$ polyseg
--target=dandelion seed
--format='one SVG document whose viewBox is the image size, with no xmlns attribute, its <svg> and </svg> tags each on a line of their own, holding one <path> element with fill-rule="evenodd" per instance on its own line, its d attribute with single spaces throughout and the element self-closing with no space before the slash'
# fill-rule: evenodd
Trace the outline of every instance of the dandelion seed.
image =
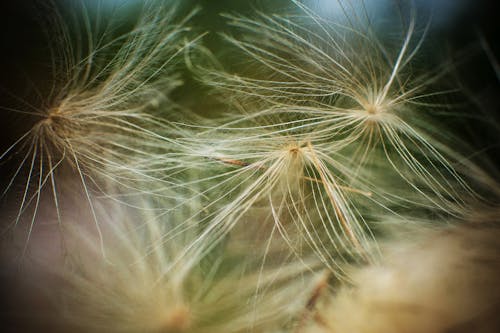
<svg viewBox="0 0 500 333">
<path fill-rule="evenodd" d="M 22 154 L 21 160 L 4 193 L 19 181 L 25 183 L 20 208 L 13 224 L 17 225 L 23 214 L 33 202 L 35 206 L 30 227 L 34 225 L 38 205 L 42 191 L 47 186 L 51 187 L 56 209 L 60 209 L 58 202 L 59 188 L 64 181 L 63 170 L 67 170 L 81 181 L 91 210 L 93 191 L 100 191 L 112 196 L 105 184 L 111 183 L 123 193 L 130 195 L 140 193 L 161 196 L 161 188 L 170 183 L 157 164 L 160 156 L 171 147 L 172 141 L 163 136 L 168 124 L 153 105 L 161 103 L 164 110 L 173 110 L 177 107 L 167 99 L 168 94 L 181 83 L 174 71 L 179 54 L 197 40 L 183 41 L 189 29 L 185 25 L 195 11 L 179 20 L 175 19 L 176 9 L 149 2 L 144 3 L 138 21 L 131 32 L 117 36 L 113 31 L 117 24 L 111 19 L 105 23 L 101 17 L 91 18 L 87 4 L 80 2 L 76 7 L 82 10 L 80 18 L 75 18 L 75 28 L 65 22 L 64 16 L 52 2 L 47 5 L 47 35 L 56 42 L 51 44 L 53 74 L 44 84 L 51 85 L 40 106 L 24 105 L 30 108 L 29 113 L 37 117 L 35 124 L 3 153 L 0 159 L 11 158 L 13 153 Z M 73 31 L 79 28 L 78 23 L 82 24 L 84 31 Z M 102 3 L 98 3 L 96 8 L 98 13 Z M 76 34 L 77 46 L 72 38 Z"/>
<path fill-rule="evenodd" d="M 458 207 L 463 208 L 476 194 L 455 167 L 467 162 L 459 150 L 445 143 L 453 134 L 433 120 L 432 113 L 439 105 L 430 104 L 427 100 L 451 91 L 431 91 L 436 82 L 444 76 L 448 67 L 444 66 L 437 73 L 419 72 L 411 65 L 423 43 L 427 28 L 419 35 L 414 9 L 409 14 L 409 18 L 402 18 L 400 46 L 396 46 L 379 38 L 367 9 L 357 9 L 350 3 L 339 2 L 344 9 L 344 21 L 330 21 L 318 15 L 298 1 L 293 1 L 303 16 L 260 15 L 256 18 L 227 15 L 232 25 L 244 33 L 244 38 L 223 37 L 242 52 L 256 68 L 244 74 L 231 74 L 224 70 L 199 66 L 194 69 L 202 80 L 213 87 L 233 109 L 233 115 L 227 126 L 245 122 L 250 119 L 287 132 L 302 135 L 306 132 L 313 144 L 331 144 L 331 150 L 343 156 L 347 167 L 352 168 L 352 181 L 360 178 L 362 183 L 378 183 L 378 194 L 392 200 L 404 200 L 406 195 L 423 207 L 432 207 L 459 216 Z M 371 175 L 365 170 L 375 170 L 379 165 L 384 171 Z M 400 179 L 399 184 L 391 190 L 392 179 Z M 246 105 L 244 114 L 238 110 L 238 104 Z M 462 146 L 454 142 L 453 146 L 466 148 L 465 142 Z M 406 184 L 405 190 L 400 183 Z"/>
<path fill-rule="evenodd" d="M 349 170 L 325 153 L 325 144 L 315 145 L 305 137 L 301 137 L 292 133 L 273 131 L 273 128 L 236 126 L 232 128 L 225 126 L 210 128 L 206 125 L 202 131 L 179 140 L 180 144 L 185 146 L 182 159 L 184 168 L 197 171 L 198 178 L 183 185 L 200 187 L 199 192 L 209 198 L 201 214 L 196 212 L 187 220 L 196 220 L 205 226 L 192 247 L 197 250 L 203 249 L 195 245 L 198 241 L 209 245 L 208 251 L 234 232 L 237 225 L 261 224 L 270 226 L 264 237 L 270 242 L 284 242 L 298 260 L 311 249 L 336 276 L 343 276 L 338 262 L 363 259 L 371 260 L 372 252 L 365 247 L 373 237 L 362 216 L 354 206 L 353 196 L 360 196 L 372 201 L 370 190 L 354 188 L 347 183 Z"/>
</svg>

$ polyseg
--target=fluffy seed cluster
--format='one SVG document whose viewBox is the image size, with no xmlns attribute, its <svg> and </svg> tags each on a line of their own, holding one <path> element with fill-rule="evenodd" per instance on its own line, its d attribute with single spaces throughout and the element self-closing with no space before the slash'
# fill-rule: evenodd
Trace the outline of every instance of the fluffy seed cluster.
<svg viewBox="0 0 500 333">
<path fill-rule="evenodd" d="M 73 5 L 79 14 L 73 17 L 53 2 L 38 5 L 49 14 L 43 28 L 56 40 L 49 47 L 52 57 L 50 85 L 39 106 L 8 110 L 33 116 L 33 125 L 0 156 L 1 161 L 15 164 L 4 193 L 14 192 L 15 214 L 5 214 L 6 230 L 15 237 L 5 242 L 3 258 L 21 255 L 22 277 L 43 276 L 32 289 L 42 291 L 48 309 L 28 311 L 21 316 L 38 314 L 33 331 L 49 325 L 53 331 L 140 333 L 222 333 L 259 332 L 319 333 L 372 332 L 497 332 L 500 295 L 496 282 L 500 276 L 497 209 L 500 187 L 478 162 L 467 157 L 470 150 L 458 131 L 443 122 L 443 116 L 461 118 L 446 102 L 448 82 L 441 83 L 453 65 L 444 62 L 438 71 L 427 69 L 420 56 L 430 24 L 421 25 L 413 6 L 403 1 L 389 13 L 398 19 L 388 27 L 359 0 L 337 0 L 342 16 L 326 18 L 298 0 L 290 0 L 291 15 L 271 15 L 255 12 L 253 16 L 223 15 L 233 33 L 218 36 L 237 61 L 209 49 L 203 42 L 204 32 L 193 28 L 200 10 L 186 11 L 182 5 L 144 0 L 133 24 L 125 25 L 119 5 L 111 19 L 100 17 L 106 3 L 78 1 Z M 180 93 L 185 75 L 197 80 L 211 110 L 190 111 Z"/>
</svg>

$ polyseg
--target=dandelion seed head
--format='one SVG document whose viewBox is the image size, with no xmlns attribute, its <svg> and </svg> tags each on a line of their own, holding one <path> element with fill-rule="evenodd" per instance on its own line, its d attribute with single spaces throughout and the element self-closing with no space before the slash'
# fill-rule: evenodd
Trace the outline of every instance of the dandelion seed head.
<svg viewBox="0 0 500 333">
<path fill-rule="evenodd" d="M 192 164 L 198 171 L 200 176 L 196 182 L 209 190 L 201 192 L 214 199 L 205 207 L 208 215 L 201 216 L 209 226 L 203 235 L 215 244 L 233 233 L 234 228 L 245 229 L 244 225 L 256 220 L 269 237 L 269 248 L 275 248 L 275 243 L 281 244 L 298 257 L 308 252 L 313 253 L 338 276 L 343 274 L 336 263 L 353 258 L 359 259 L 369 253 L 363 249 L 371 235 L 369 231 L 365 234 L 365 220 L 352 206 L 352 195 L 366 196 L 369 191 L 358 190 L 349 186 L 346 182 L 349 171 L 329 155 L 336 147 L 320 142 L 317 146 L 308 133 L 295 133 L 274 125 L 268 118 L 243 118 L 235 120 L 230 126 L 213 127 L 207 126 L 194 138 L 184 138 L 184 144 L 194 147 L 189 152 L 197 151 L 202 155 L 197 158 L 205 158 L 205 163 Z M 217 173 L 212 173 L 207 166 L 218 164 Z M 222 188 L 222 196 L 215 191 Z"/>
<path fill-rule="evenodd" d="M 394 201 L 405 196 L 396 192 L 406 190 L 407 197 L 414 196 L 421 206 L 455 216 L 462 214 L 468 202 L 477 199 L 467 176 L 454 167 L 467 159 L 461 147 L 467 147 L 466 143 L 447 145 L 449 138 L 457 139 L 457 135 L 434 118 L 433 112 L 442 106 L 427 101 L 431 97 L 446 95 L 451 90 L 434 90 L 451 67 L 448 63 L 437 71 L 417 70 L 416 62 L 420 51 L 424 46 L 429 23 L 422 27 L 414 7 L 391 7 L 400 19 L 394 26 L 400 34 L 396 43 L 376 29 L 377 22 L 385 20 L 383 16 L 373 14 L 361 1 L 358 6 L 347 2 L 341 4 L 343 19 L 323 17 L 299 1 L 293 1 L 300 14 L 287 16 L 261 14 L 255 17 L 228 15 L 232 25 L 244 32 L 245 38 L 225 36 L 226 40 L 244 55 L 258 69 L 236 75 L 226 72 L 218 65 L 197 68 L 200 77 L 215 90 L 234 114 L 230 125 L 250 123 L 253 130 L 272 129 L 276 134 L 285 132 L 295 139 L 310 141 L 322 157 L 338 165 L 344 164 L 343 174 L 345 182 L 378 188 L 379 197 L 389 201 L 380 205 L 393 206 Z M 393 189 L 377 184 L 385 176 L 401 180 Z M 306 152 L 303 159 L 313 161 L 312 155 Z"/>
<path fill-rule="evenodd" d="M 164 196 L 162 189 L 171 183 L 165 176 L 165 172 L 159 165 L 164 153 L 169 150 L 173 141 L 164 136 L 168 127 L 168 121 L 160 116 L 164 111 L 176 108 L 175 104 L 167 98 L 168 94 L 181 84 L 175 69 L 180 53 L 193 42 L 187 35 L 189 29 L 185 25 L 197 9 L 177 19 L 177 7 L 172 4 L 168 6 L 152 1 L 142 2 L 136 23 L 124 33 L 115 32 L 120 24 L 114 15 L 105 18 L 100 14 L 93 17 L 91 11 L 103 9 L 104 3 L 100 1 L 90 4 L 80 1 L 75 2 L 71 14 L 65 13 L 62 8 L 50 1 L 40 7 L 47 11 L 47 21 L 40 23 L 47 35 L 51 59 L 50 73 L 42 89 L 35 89 L 39 100 L 39 107 L 17 98 L 28 111 L 12 109 L 13 112 L 27 113 L 37 117 L 37 121 L 0 156 L 0 160 L 7 158 L 14 152 L 21 156 L 19 165 L 13 174 L 4 193 L 19 182 L 25 187 L 16 219 L 11 225 L 17 225 L 28 206 L 34 207 L 31 222 L 31 229 L 35 222 L 42 191 L 46 187 L 52 190 L 54 205 L 60 216 L 59 191 L 65 179 L 61 176 L 62 170 L 80 179 L 87 196 L 87 206 L 93 211 L 91 196 L 96 192 L 113 195 L 107 190 L 112 187 L 124 195 L 131 195 L 147 192 L 151 195 Z M 116 17 L 122 13 L 117 9 Z"/>
</svg>

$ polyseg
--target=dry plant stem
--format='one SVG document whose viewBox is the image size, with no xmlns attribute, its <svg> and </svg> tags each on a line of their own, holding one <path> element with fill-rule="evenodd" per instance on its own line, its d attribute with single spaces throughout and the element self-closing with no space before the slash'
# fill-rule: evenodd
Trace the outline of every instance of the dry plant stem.
<svg viewBox="0 0 500 333">
<path fill-rule="evenodd" d="M 328 183 L 320 165 L 318 158 L 316 155 L 311 143 L 307 141 L 307 146 L 311 152 L 312 158 L 313 163 L 318 171 L 322 182 L 324 186 L 331 203 L 334 208 L 339 219 L 344 229 L 347 233 L 352 242 L 365 259 L 367 259 L 364 247 L 362 247 L 357 238 L 354 234 L 351 227 L 347 222 L 335 199 L 331 189 Z"/>
<path fill-rule="evenodd" d="M 234 165 L 243 167 L 247 167 L 252 166 L 252 164 L 238 160 L 212 157 L 215 160 L 217 160 L 222 162 L 226 164 Z M 364 191 L 346 186 L 338 185 L 338 187 L 346 191 L 361 194 L 365 196 L 369 197 L 373 196 L 371 192 Z M 318 183 L 323 184 L 323 181 L 312 177 L 302 175 L 301 178 L 305 180 L 312 181 Z M 265 169 L 265 167 L 261 166 L 255 166 L 256 168 L 261 169 Z"/>
<path fill-rule="evenodd" d="M 302 333 L 304 328 L 311 319 L 311 317 L 316 318 L 317 313 L 316 312 L 316 305 L 320 299 L 326 292 L 329 286 L 329 280 L 331 276 L 331 272 L 325 271 L 313 290 L 304 310 L 301 316 L 297 325 L 294 330 L 294 333 Z"/>
</svg>

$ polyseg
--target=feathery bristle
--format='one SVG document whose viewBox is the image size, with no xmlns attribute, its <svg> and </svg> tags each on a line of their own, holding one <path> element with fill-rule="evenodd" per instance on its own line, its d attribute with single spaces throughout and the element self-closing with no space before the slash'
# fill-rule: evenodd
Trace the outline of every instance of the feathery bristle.
<svg viewBox="0 0 500 333">
<path fill-rule="evenodd" d="M 261 14 L 256 18 L 228 15 L 232 25 L 244 33 L 242 38 L 224 36 L 257 70 L 245 72 L 240 70 L 233 74 L 221 69 L 198 66 L 194 72 L 228 103 L 231 109 L 230 122 L 220 128 L 238 125 L 243 128 L 248 121 L 255 123 L 253 131 L 260 127 L 295 137 L 306 137 L 314 146 L 329 145 L 331 159 L 342 159 L 345 168 L 351 171 L 349 182 L 375 183 L 381 195 L 395 199 L 409 194 L 417 199 L 420 205 L 442 210 L 453 215 L 458 215 L 457 207 L 465 207 L 467 201 L 477 196 L 454 166 L 467 160 L 460 149 L 455 149 L 445 143 L 455 134 L 432 117 L 436 110 L 447 108 L 429 101 L 450 91 L 432 90 L 436 82 L 443 78 L 450 66 L 445 66 L 437 73 L 431 74 L 427 71 L 418 72 L 411 65 L 423 43 L 427 27 L 419 34 L 414 11 L 410 12 L 398 28 L 402 33 L 399 47 L 381 38 L 368 12 L 351 10 L 345 12 L 344 22 L 332 22 L 320 16 L 298 1 L 293 1 L 304 15 L 300 17 Z M 378 164 L 384 165 L 384 179 L 399 179 L 398 187 L 406 186 L 402 194 L 392 190 L 390 184 L 379 182 L 378 172 L 368 176 L 365 170 L 376 168 Z"/>
<path fill-rule="evenodd" d="M 123 194 L 148 193 L 152 196 L 161 194 L 161 186 L 165 187 L 169 183 L 160 167 L 156 165 L 158 159 L 171 145 L 171 141 L 163 135 L 167 126 L 166 115 L 178 107 L 168 99 L 168 94 L 181 83 L 175 72 L 175 66 L 181 52 L 196 40 L 184 41 L 188 29 L 185 25 L 195 11 L 180 20 L 175 18 L 176 10 L 151 2 L 145 2 L 133 31 L 117 36 L 113 31 L 115 22 L 111 19 L 104 23 L 100 17 L 91 18 L 86 4 L 82 2 L 79 7 L 83 12 L 79 20 L 85 31 L 76 31 L 66 20 L 55 4 L 46 4 L 51 26 L 46 27 L 48 34 L 58 36 L 51 45 L 53 72 L 49 78 L 52 85 L 38 107 L 27 104 L 29 111 L 37 120 L 34 125 L 3 153 L 0 159 L 8 158 L 14 152 L 22 155 L 18 167 L 10 180 L 5 193 L 17 182 L 22 182 L 24 187 L 19 212 L 14 222 L 17 226 L 23 212 L 31 205 L 35 205 L 31 223 L 33 227 L 43 188 L 50 187 L 56 207 L 59 211 L 59 186 L 64 181 L 63 170 L 80 179 L 90 204 L 92 190 L 107 192 L 105 183 L 113 183 L 113 187 L 120 187 Z M 76 33 L 78 43 L 75 48 L 72 37 Z"/>
</svg>

